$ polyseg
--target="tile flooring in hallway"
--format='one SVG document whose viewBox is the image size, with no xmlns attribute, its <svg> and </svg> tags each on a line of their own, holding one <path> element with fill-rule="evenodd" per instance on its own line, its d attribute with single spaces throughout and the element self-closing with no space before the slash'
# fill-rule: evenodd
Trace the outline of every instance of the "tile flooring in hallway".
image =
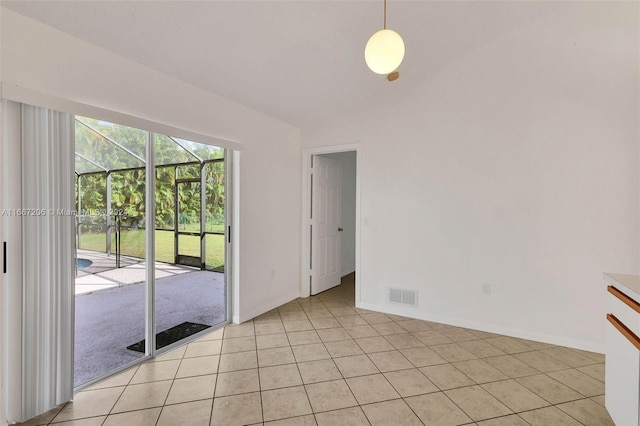
<svg viewBox="0 0 640 426">
<path fill-rule="evenodd" d="M 78 393 L 73 401 L 26 423 L 30 425 L 50 424 L 83 426 L 104 425 L 301 425 L 474 425 L 613 425 L 604 405 L 604 355 L 354 308 L 353 284 L 346 283 L 317 296 L 293 301 L 248 322 L 212 332 L 196 341 L 104 381 Z"/>
</svg>

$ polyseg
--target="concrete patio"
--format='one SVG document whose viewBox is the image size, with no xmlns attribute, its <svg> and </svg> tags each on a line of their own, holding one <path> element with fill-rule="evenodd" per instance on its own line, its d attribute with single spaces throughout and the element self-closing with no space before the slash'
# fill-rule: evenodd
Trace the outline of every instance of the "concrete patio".
<svg viewBox="0 0 640 426">
<path fill-rule="evenodd" d="M 78 257 L 96 261 L 95 268 L 101 271 L 90 275 L 87 267 L 82 269 L 76 281 L 75 315 L 75 387 L 103 376 L 113 370 L 140 358 L 144 354 L 127 349 L 128 346 L 144 339 L 145 327 L 145 263 L 127 259 L 128 265 L 119 269 L 106 270 L 102 267 L 109 260 L 106 255 L 92 252 L 79 251 Z M 156 267 L 156 334 L 184 322 L 191 322 L 213 326 L 226 321 L 226 293 L 224 274 L 157 262 Z"/>
</svg>

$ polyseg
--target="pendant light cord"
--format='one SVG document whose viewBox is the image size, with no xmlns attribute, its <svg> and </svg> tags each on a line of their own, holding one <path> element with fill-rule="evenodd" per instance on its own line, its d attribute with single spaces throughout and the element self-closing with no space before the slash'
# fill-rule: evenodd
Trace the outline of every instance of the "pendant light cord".
<svg viewBox="0 0 640 426">
<path fill-rule="evenodd" d="M 387 0 L 384 0 L 384 16 L 383 29 L 386 29 L 387 27 Z"/>
</svg>

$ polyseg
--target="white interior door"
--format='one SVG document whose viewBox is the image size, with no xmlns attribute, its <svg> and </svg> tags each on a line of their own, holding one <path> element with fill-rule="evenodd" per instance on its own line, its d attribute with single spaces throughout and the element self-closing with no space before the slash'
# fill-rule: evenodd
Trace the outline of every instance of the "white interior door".
<svg viewBox="0 0 640 426">
<path fill-rule="evenodd" d="M 314 295 L 340 284 L 341 262 L 341 227 L 341 172 L 339 164 L 336 160 L 321 156 L 316 155 L 312 157 L 312 173 L 311 240 L 311 294 Z"/>
</svg>

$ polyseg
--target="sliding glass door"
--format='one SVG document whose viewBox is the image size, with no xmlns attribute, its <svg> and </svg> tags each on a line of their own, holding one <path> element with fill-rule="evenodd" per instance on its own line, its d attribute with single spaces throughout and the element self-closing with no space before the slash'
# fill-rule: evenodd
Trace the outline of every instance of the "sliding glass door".
<svg viewBox="0 0 640 426">
<path fill-rule="evenodd" d="M 225 269 L 225 228 L 226 208 L 225 149 L 84 117 L 76 117 L 76 242 L 77 248 L 76 289 L 75 386 L 82 386 L 124 368 L 148 355 L 180 345 L 188 338 L 227 321 Z"/>
</svg>

